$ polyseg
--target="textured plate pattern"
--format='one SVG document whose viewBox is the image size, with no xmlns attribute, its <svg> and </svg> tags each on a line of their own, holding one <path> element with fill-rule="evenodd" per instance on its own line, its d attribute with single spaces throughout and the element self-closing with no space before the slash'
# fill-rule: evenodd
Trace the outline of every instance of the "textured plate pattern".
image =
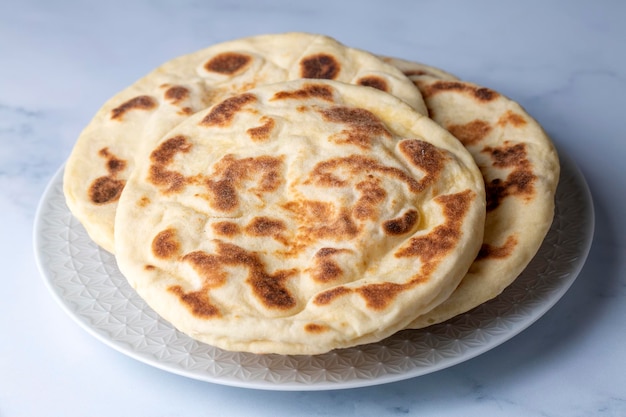
<svg viewBox="0 0 626 417">
<path fill-rule="evenodd" d="M 168 371 L 196 379 L 233 386 L 279 390 L 314 390 L 348 388 L 386 383 L 426 374 L 455 364 L 476 356 L 506 341 L 530 325 L 556 303 L 575 280 L 587 256 L 591 243 L 594 223 L 592 201 L 584 178 L 570 159 L 561 155 L 562 173 L 557 193 L 556 212 L 552 227 L 537 255 L 521 276 L 498 297 L 465 314 L 426 329 L 403 331 L 379 343 L 339 350 L 316 356 L 257 355 L 224 351 L 196 341 L 179 332 L 153 312 L 136 294 L 117 269 L 115 258 L 94 244 L 66 207 L 62 191 L 62 169 L 56 174 L 42 198 L 36 218 L 34 237 L 37 260 L 46 283 L 64 309 L 88 331 L 112 347 L 141 361 Z"/>
</svg>

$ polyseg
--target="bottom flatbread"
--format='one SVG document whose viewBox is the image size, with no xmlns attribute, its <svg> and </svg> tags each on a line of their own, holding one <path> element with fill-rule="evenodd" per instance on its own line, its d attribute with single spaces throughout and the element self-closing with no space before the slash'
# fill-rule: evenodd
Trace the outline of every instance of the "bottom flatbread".
<svg viewBox="0 0 626 417">
<path fill-rule="evenodd" d="M 387 62 L 394 64 L 412 80 L 422 93 L 431 118 L 456 136 L 473 156 L 483 175 L 486 187 L 487 211 L 483 244 L 477 257 L 458 287 L 447 300 L 429 312 L 415 319 L 408 328 L 420 328 L 444 321 L 469 310 L 495 297 L 516 279 L 536 254 L 550 227 L 554 216 L 554 199 L 560 171 L 558 155 L 551 141 L 538 123 L 517 103 L 493 90 L 458 79 L 445 71 L 422 64 L 394 58 L 386 58 Z"/>
</svg>

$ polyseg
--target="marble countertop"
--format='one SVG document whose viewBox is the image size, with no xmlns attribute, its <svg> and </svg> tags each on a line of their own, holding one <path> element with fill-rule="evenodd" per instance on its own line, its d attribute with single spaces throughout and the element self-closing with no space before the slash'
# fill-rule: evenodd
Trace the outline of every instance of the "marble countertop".
<svg viewBox="0 0 626 417">
<path fill-rule="evenodd" d="M 0 416 L 288 416 L 384 416 L 407 415 L 434 416 L 626 416 L 626 290 L 626 126 L 623 113 L 626 108 L 626 3 L 618 1 L 420 1 L 226 1 L 82 1 L 4 0 L 0 5 L 0 262 L 5 270 L 0 302 Z M 424 376 L 373 387 L 314 392 L 280 392 L 229 387 L 175 375 L 137 361 L 105 345 L 78 326 L 51 296 L 38 270 L 33 253 L 33 225 L 37 204 L 48 182 L 67 157 L 78 134 L 105 100 L 165 60 L 218 42 L 250 35 L 290 31 L 305 31 L 328 34 L 349 45 L 379 53 L 425 62 L 504 93 L 522 104 L 546 129 L 559 149 L 571 156 L 584 174 L 593 195 L 596 218 L 593 245 L 585 265 L 573 286 L 547 314 L 511 340 L 471 360 Z"/>
</svg>

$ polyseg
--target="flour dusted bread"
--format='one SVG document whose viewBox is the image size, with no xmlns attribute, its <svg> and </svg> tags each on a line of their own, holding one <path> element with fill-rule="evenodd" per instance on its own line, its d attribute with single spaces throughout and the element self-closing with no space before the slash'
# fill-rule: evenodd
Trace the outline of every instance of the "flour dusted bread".
<svg viewBox="0 0 626 417">
<path fill-rule="evenodd" d="M 517 103 L 493 90 L 471 83 L 458 80 L 451 74 L 426 65 L 387 57 L 386 61 L 394 64 L 413 80 L 422 93 L 428 108 L 430 117 L 455 135 L 471 153 L 480 168 L 486 185 L 487 208 L 484 238 L 480 253 L 457 289 L 440 305 L 412 322 L 409 328 L 419 328 L 443 321 L 469 310 L 495 297 L 517 278 L 538 251 L 552 222 L 554 213 L 554 199 L 560 171 L 558 156 L 551 141 L 536 121 Z"/>
<path fill-rule="evenodd" d="M 179 124 L 139 158 L 119 201 L 115 226 L 115 250 L 119 267 L 136 291 L 160 315 L 193 338 L 229 350 L 260 353 L 317 354 L 337 348 L 378 341 L 406 327 L 417 315 L 427 312 L 451 294 L 479 251 L 484 228 L 485 202 L 483 179 L 470 154 L 450 133 L 393 96 L 373 89 L 325 80 L 298 80 L 263 86 L 229 98 Z"/>
<path fill-rule="evenodd" d="M 191 115 L 230 95 L 242 92 L 258 85 L 301 78 L 330 79 L 379 89 L 397 96 L 418 111 L 426 114 L 426 110 L 418 90 L 399 70 L 366 52 L 345 46 L 328 37 L 303 33 L 286 33 L 265 35 L 229 41 L 169 61 L 117 94 L 105 103 L 81 134 L 65 166 L 64 191 L 69 208 L 86 229 L 91 238 L 108 251 L 113 251 L 113 228 L 117 204 L 128 177 L 134 168 L 134 159 L 137 153 Z"/>
</svg>

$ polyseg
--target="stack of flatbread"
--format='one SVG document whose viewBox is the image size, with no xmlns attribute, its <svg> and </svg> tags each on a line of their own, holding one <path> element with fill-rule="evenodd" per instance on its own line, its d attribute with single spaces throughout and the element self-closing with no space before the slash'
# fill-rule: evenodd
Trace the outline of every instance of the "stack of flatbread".
<svg viewBox="0 0 626 417">
<path fill-rule="evenodd" d="M 554 146 L 538 124 L 518 104 L 490 89 L 460 80 L 441 69 L 350 48 L 329 37 L 301 32 L 257 36 L 218 44 L 169 61 L 108 100 L 82 132 L 65 166 L 64 192 L 70 209 L 96 243 L 114 254 L 120 270 L 141 298 L 174 327 L 198 340 L 227 350 L 284 354 L 318 354 L 341 348 L 379 341 L 400 330 L 420 328 L 445 321 L 496 296 L 517 277 L 535 255 L 552 222 L 559 165 Z"/>
</svg>

